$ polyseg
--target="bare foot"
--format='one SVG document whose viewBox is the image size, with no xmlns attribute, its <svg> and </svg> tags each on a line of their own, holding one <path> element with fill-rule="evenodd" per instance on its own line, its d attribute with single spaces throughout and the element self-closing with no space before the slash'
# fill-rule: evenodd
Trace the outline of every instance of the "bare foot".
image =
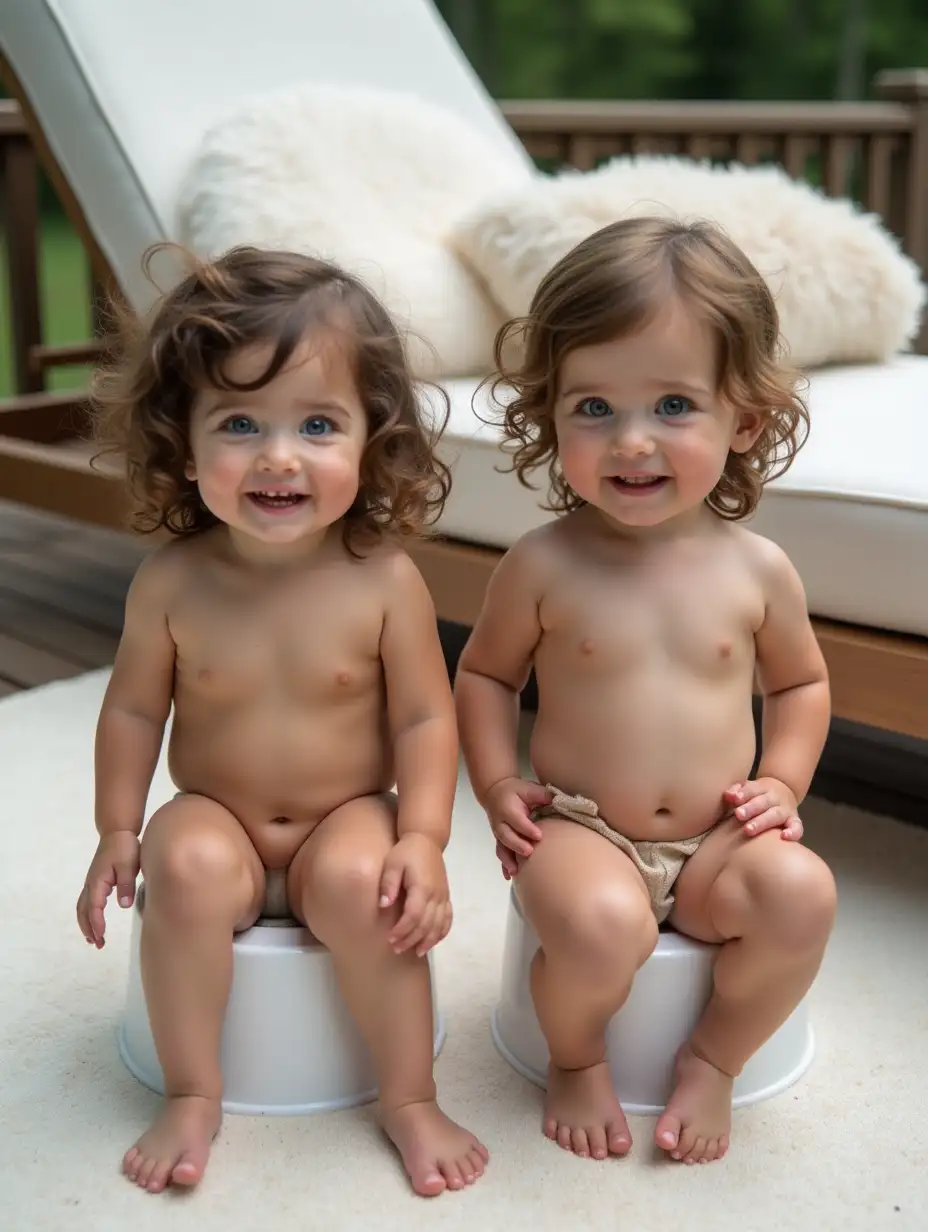
<svg viewBox="0 0 928 1232">
<path fill-rule="evenodd" d="M 219 1130 L 222 1118 L 220 1101 L 196 1096 L 181 1096 L 166 1099 L 163 1108 L 151 1127 L 126 1154 L 123 1160 L 123 1170 L 128 1178 L 142 1188 L 154 1193 L 162 1191 L 169 1184 L 188 1187 L 198 1183 L 204 1172 L 212 1142 Z"/>
<path fill-rule="evenodd" d="M 655 1138 L 657 1146 L 668 1152 L 672 1158 L 689 1164 L 710 1162 L 722 1158 L 728 1150 L 731 1125 L 732 1078 L 695 1053 L 687 1042 L 678 1052 L 675 1067 L 675 1086 L 664 1112 L 657 1122 Z"/>
<path fill-rule="evenodd" d="M 444 1114 L 434 1101 L 422 1101 L 391 1110 L 381 1109 L 381 1118 L 384 1130 L 399 1152 L 414 1189 L 421 1196 L 436 1196 L 446 1189 L 457 1190 L 471 1184 L 483 1174 L 490 1154 L 475 1136 L 458 1125 Z"/>
<path fill-rule="evenodd" d="M 585 1069 L 565 1070 L 550 1064 L 543 1129 L 546 1136 L 579 1156 L 603 1160 L 610 1154 L 623 1157 L 629 1152 L 632 1142 L 627 1122 L 614 1090 L 608 1065 L 605 1061 Z"/>
</svg>

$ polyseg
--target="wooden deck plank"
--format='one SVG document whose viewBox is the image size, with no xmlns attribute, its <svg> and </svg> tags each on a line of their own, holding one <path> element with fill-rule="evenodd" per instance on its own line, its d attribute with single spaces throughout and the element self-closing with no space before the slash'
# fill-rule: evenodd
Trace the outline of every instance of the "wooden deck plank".
<svg viewBox="0 0 928 1232">
<path fill-rule="evenodd" d="M 24 688 L 34 687 L 83 673 L 86 669 L 84 665 L 73 660 L 66 652 L 57 653 L 36 647 L 0 631 L 0 677 Z"/>
</svg>

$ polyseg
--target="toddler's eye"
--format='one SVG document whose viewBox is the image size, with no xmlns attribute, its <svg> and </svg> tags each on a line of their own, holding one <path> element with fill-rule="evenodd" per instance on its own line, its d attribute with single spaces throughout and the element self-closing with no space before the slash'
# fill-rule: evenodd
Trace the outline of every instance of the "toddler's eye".
<svg viewBox="0 0 928 1232">
<path fill-rule="evenodd" d="M 591 397 L 585 399 L 579 404 L 578 409 L 582 415 L 594 418 L 600 418 L 608 416 L 612 414 L 611 406 L 604 400 L 597 397 Z"/>
<path fill-rule="evenodd" d="M 226 420 L 222 426 L 223 430 L 232 435 L 245 435 L 257 430 L 253 420 L 249 417 L 245 416 L 235 416 Z"/>
<path fill-rule="evenodd" d="M 658 413 L 668 417 L 680 417 L 692 409 L 692 403 L 687 397 L 680 395 L 669 395 L 661 398 L 657 405 Z"/>
<path fill-rule="evenodd" d="M 302 426 L 302 430 L 306 435 L 313 436 L 321 436 L 330 433 L 333 429 L 333 425 L 328 419 L 320 417 L 312 417 L 304 421 Z"/>
</svg>

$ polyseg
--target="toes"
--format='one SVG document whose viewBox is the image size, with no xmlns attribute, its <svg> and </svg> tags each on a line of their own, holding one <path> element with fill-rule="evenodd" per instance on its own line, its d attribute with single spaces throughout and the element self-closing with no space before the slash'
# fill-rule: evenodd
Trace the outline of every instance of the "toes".
<svg viewBox="0 0 928 1232">
<path fill-rule="evenodd" d="M 131 1180 L 135 1180 L 142 1161 L 141 1155 L 137 1147 L 133 1146 L 125 1155 L 122 1162 L 122 1169 L 124 1174 Z"/>
<path fill-rule="evenodd" d="M 608 1148 L 610 1153 L 620 1157 L 627 1155 L 631 1148 L 632 1142 L 627 1127 L 621 1125 L 607 1124 Z"/>
<path fill-rule="evenodd" d="M 681 1157 L 676 1152 L 680 1139 L 682 1127 L 680 1119 L 676 1115 L 665 1112 L 658 1120 L 655 1133 L 656 1146 L 673 1153 L 675 1158 Z"/>
<path fill-rule="evenodd" d="M 571 1130 L 571 1148 L 575 1154 L 582 1158 L 589 1157 L 590 1151 L 587 1133 L 585 1129 L 580 1128 Z"/>
<path fill-rule="evenodd" d="M 202 1171 L 202 1164 L 190 1153 L 185 1153 L 178 1161 L 171 1173 L 171 1179 L 173 1183 L 184 1186 L 194 1185 L 201 1179 Z"/>
<path fill-rule="evenodd" d="M 478 1178 L 484 1174 L 485 1168 L 488 1161 L 488 1154 L 485 1149 L 477 1143 L 469 1152 L 467 1158 L 469 1170 L 473 1173 L 474 1179 Z"/>
<path fill-rule="evenodd" d="M 717 1159 L 721 1160 L 726 1155 L 729 1148 L 729 1143 L 730 1141 L 728 1135 L 723 1135 L 719 1140 L 719 1146 Z"/>
<path fill-rule="evenodd" d="M 571 1130 L 569 1125 L 558 1125 L 556 1139 L 559 1146 L 563 1149 L 571 1151 Z"/>
<path fill-rule="evenodd" d="M 707 1142 L 704 1137 L 697 1137 L 694 1145 L 686 1154 L 684 1162 L 691 1164 L 702 1162 L 704 1158 L 706 1150 Z"/>
<path fill-rule="evenodd" d="M 601 1160 L 606 1159 L 608 1152 L 608 1146 L 606 1132 L 602 1127 L 595 1127 L 587 1131 L 590 1153 L 594 1159 Z"/>
<path fill-rule="evenodd" d="M 543 1132 L 546 1137 L 553 1141 L 557 1141 L 558 1124 L 556 1119 L 552 1116 L 545 1116 L 543 1123 Z"/>
<path fill-rule="evenodd" d="M 448 1187 L 448 1183 L 434 1165 L 430 1165 L 418 1171 L 411 1171 L 410 1180 L 415 1191 L 423 1196 L 435 1196 L 441 1193 Z"/>
<path fill-rule="evenodd" d="M 707 1144 L 703 1158 L 703 1162 L 712 1162 L 718 1159 L 719 1155 L 719 1141 L 716 1139 L 710 1139 Z"/>
<path fill-rule="evenodd" d="M 680 1135 L 676 1149 L 671 1153 L 673 1158 L 680 1160 L 685 1160 L 692 1155 L 698 1139 L 695 1131 L 689 1127 L 684 1127 Z"/>
<path fill-rule="evenodd" d="M 137 1174 L 136 1183 L 140 1188 L 147 1189 L 149 1181 L 157 1165 L 157 1159 L 145 1159 Z"/>
<path fill-rule="evenodd" d="M 156 1193 L 163 1191 L 167 1185 L 170 1173 L 170 1167 L 168 1163 L 164 1161 L 158 1161 L 150 1176 L 147 1187 L 149 1192 Z"/>
<path fill-rule="evenodd" d="M 458 1190 L 464 1187 L 466 1182 L 459 1165 L 456 1161 L 442 1162 L 438 1165 L 447 1185 L 450 1190 Z"/>
<path fill-rule="evenodd" d="M 488 1149 L 479 1141 L 475 1140 L 472 1148 L 472 1152 L 475 1152 L 485 1165 L 489 1162 L 490 1155 Z"/>
</svg>

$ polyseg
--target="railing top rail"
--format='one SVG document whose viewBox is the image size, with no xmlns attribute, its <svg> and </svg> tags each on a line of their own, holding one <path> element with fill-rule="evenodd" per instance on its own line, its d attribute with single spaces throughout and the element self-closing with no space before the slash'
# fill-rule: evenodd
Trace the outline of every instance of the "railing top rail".
<svg viewBox="0 0 928 1232">
<path fill-rule="evenodd" d="M 522 134 L 581 131 L 587 134 L 606 133 L 673 133 L 728 134 L 859 135 L 911 132 L 914 124 L 912 109 L 902 104 L 879 102 L 851 103 L 818 102 L 796 103 L 766 102 L 761 103 L 682 101 L 591 101 L 503 100 L 499 104 L 508 122 Z"/>
<path fill-rule="evenodd" d="M 27 131 L 24 118 L 18 104 L 14 100 L 0 99 L 0 136 L 17 135 L 26 135 Z"/>
</svg>

